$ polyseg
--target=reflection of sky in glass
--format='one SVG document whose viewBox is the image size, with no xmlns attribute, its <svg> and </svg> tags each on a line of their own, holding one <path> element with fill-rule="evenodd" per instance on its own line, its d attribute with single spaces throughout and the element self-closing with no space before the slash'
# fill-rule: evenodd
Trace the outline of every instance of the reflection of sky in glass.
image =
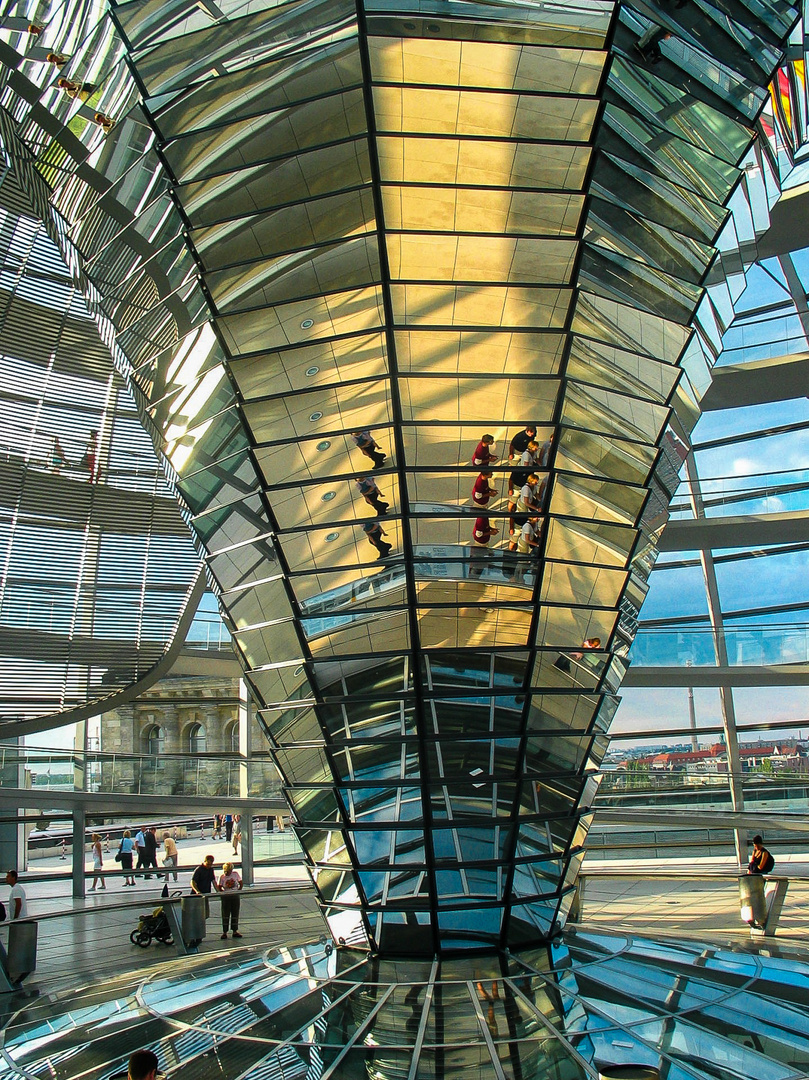
<svg viewBox="0 0 809 1080">
<path fill-rule="evenodd" d="M 777 426 L 809 421 L 809 401 L 803 396 L 788 401 L 761 404 L 705 413 L 700 419 L 693 441 L 698 445 L 722 438 L 759 432 Z"/>
<path fill-rule="evenodd" d="M 186 637 L 186 643 L 193 646 L 202 646 L 216 648 L 230 641 L 230 635 L 221 617 L 216 596 L 212 592 L 206 591 L 201 600 L 191 626 Z"/>
<path fill-rule="evenodd" d="M 642 610 L 642 622 L 680 616 L 707 615 L 707 601 L 701 568 L 697 566 L 669 568 L 664 571 L 654 572 L 650 579 L 650 588 Z"/>
<path fill-rule="evenodd" d="M 806 574 L 806 549 L 801 549 L 750 560 L 717 563 L 716 570 L 721 602 L 724 611 L 765 607 L 788 600 L 790 604 L 809 603 L 809 579 Z"/>
</svg>

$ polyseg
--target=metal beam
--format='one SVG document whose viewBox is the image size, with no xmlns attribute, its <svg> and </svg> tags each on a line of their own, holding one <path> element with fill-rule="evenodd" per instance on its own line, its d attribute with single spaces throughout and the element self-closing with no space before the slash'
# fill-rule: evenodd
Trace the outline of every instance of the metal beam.
<svg viewBox="0 0 809 1080">
<path fill-rule="evenodd" d="M 792 355 L 717 368 L 713 371 L 711 385 L 703 397 L 701 403 L 703 411 L 715 411 L 804 397 L 809 380 L 809 354 L 802 352 Z"/>
<path fill-rule="evenodd" d="M 690 687 L 753 686 L 757 687 L 809 685 L 809 663 L 772 666 L 722 666 L 698 667 L 640 666 L 630 667 L 622 683 L 622 687 Z"/>
<path fill-rule="evenodd" d="M 795 511 L 786 513 L 758 514 L 754 517 L 746 516 L 729 516 L 669 521 L 663 531 L 658 546 L 661 551 L 688 551 L 729 548 L 758 547 L 770 544 L 794 543 L 805 542 L 809 531 L 809 511 Z"/>
<path fill-rule="evenodd" d="M 621 825 L 634 826 L 643 825 L 673 828 L 706 828 L 706 814 L 704 810 L 689 811 L 670 808 L 663 810 L 623 809 L 608 809 L 596 808 L 594 820 L 594 826 Z M 740 812 L 710 810 L 710 828 L 745 829 L 753 826 L 766 832 L 775 828 L 790 832 L 809 833 L 809 814 L 769 811 L 757 809 Z"/>
</svg>

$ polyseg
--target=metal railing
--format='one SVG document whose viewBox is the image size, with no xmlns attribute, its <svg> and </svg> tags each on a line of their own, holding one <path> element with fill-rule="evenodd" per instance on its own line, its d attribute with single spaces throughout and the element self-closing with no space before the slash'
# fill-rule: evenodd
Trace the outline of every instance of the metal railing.
<svg viewBox="0 0 809 1080">
<path fill-rule="evenodd" d="M 795 625 L 747 626 L 735 629 L 729 620 L 724 626 L 724 636 L 730 665 L 735 667 L 806 663 L 809 659 L 809 627 L 801 623 Z M 712 667 L 716 665 L 716 658 L 713 629 L 707 623 L 703 626 L 652 627 L 646 628 L 641 624 L 629 654 L 633 666 L 677 666 Z"/>
<path fill-rule="evenodd" d="M 809 509 L 809 470 L 800 468 L 773 472 L 710 478 L 700 478 L 700 490 L 706 517 L 718 517 L 743 513 L 781 513 Z M 689 498 L 689 481 L 682 481 L 671 504 L 670 515 L 673 520 L 682 520 L 692 518 L 693 514 Z"/>
<path fill-rule="evenodd" d="M 45 797 L 49 791 L 83 791 L 140 795 L 219 797 L 255 797 L 264 799 L 280 797 L 281 785 L 269 754 L 257 754 L 247 758 L 234 754 L 195 754 L 169 753 L 151 754 L 107 753 L 100 751 L 54 750 L 31 747 L 1 746 L 0 751 L 0 770 L 7 779 L 16 772 L 19 787 L 42 792 Z M 5 787 L 11 786 L 6 778 Z"/>
</svg>

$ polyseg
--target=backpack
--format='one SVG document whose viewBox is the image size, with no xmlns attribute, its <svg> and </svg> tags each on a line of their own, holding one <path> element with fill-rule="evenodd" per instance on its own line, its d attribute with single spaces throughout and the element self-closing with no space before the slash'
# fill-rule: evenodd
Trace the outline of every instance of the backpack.
<svg viewBox="0 0 809 1080">
<path fill-rule="evenodd" d="M 0 921 L 5 921 L 7 917 L 6 909 L 4 904 L 0 900 Z"/>
<path fill-rule="evenodd" d="M 774 858 L 770 852 L 765 850 L 766 857 L 761 861 L 761 873 L 766 874 L 772 871 L 775 864 Z"/>
</svg>

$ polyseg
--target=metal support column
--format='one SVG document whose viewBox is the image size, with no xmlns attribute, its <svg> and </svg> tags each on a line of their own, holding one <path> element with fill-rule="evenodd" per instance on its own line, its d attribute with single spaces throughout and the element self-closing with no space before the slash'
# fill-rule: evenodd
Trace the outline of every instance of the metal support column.
<svg viewBox="0 0 809 1080">
<path fill-rule="evenodd" d="M 83 899 L 85 895 L 85 837 L 86 817 L 84 809 L 80 807 L 74 807 L 72 811 L 72 826 L 73 832 L 72 855 L 72 897 Z"/>
<path fill-rule="evenodd" d="M 242 813 L 241 853 L 242 867 L 242 877 L 244 885 L 248 886 L 254 883 L 253 829 L 253 809 Z"/>
<path fill-rule="evenodd" d="M 728 759 L 729 785 L 733 811 L 743 811 L 744 803 L 741 763 L 732 690 L 730 686 L 719 686 L 724 736 Z M 709 549 L 702 549 L 700 555 L 706 588 L 709 613 L 713 636 L 716 663 L 720 667 L 728 667 L 727 647 L 718 587 L 712 553 Z M 704 519 L 705 515 L 694 451 L 689 451 L 685 461 L 689 484 L 691 505 L 695 518 Z M 746 829 L 735 829 L 734 836 L 737 860 L 741 866 L 748 862 L 748 846 Z"/>
<path fill-rule="evenodd" d="M 239 780 L 239 798 L 248 798 L 250 794 L 250 764 L 252 756 L 252 703 L 245 680 L 239 680 L 239 751 L 240 757 Z M 245 885 L 252 885 L 254 881 L 253 848 L 253 811 L 242 811 L 241 858 L 242 866 L 241 875 Z"/>
</svg>

